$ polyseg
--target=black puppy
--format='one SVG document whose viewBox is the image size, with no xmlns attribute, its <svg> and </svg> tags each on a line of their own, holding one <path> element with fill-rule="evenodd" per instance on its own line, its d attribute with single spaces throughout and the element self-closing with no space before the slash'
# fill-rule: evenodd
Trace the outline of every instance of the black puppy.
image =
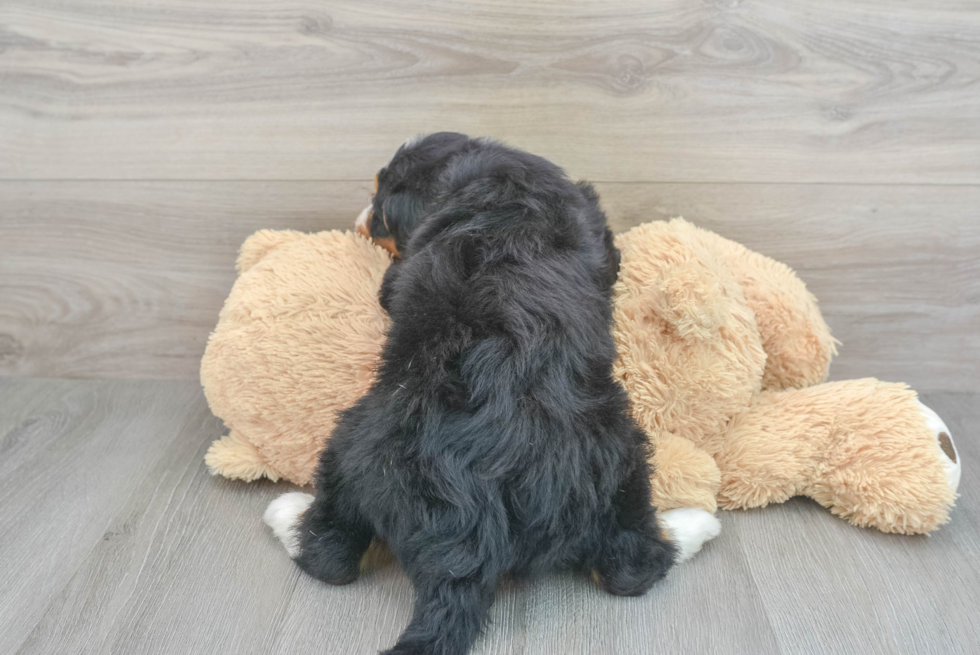
<svg viewBox="0 0 980 655">
<path fill-rule="evenodd" d="M 379 175 L 373 203 L 361 216 L 358 227 L 400 256 L 386 272 L 380 299 L 393 321 L 370 392 L 343 414 L 322 455 L 315 480 L 316 495 L 289 493 L 272 503 L 265 516 L 293 558 L 308 574 L 332 584 L 347 584 L 357 577 L 361 557 L 375 535 L 389 545 L 415 585 L 416 603 L 412 621 L 391 653 L 464 654 L 478 634 L 501 576 L 572 567 L 593 573 L 601 586 L 613 594 L 639 595 L 718 532 L 715 518 L 699 509 L 673 510 L 661 529 L 650 499 L 650 443 L 632 419 L 626 392 L 612 377 L 611 290 L 620 258 L 592 187 L 571 182 L 559 168 L 544 159 L 489 141 L 443 132 L 403 145 Z"/>
</svg>

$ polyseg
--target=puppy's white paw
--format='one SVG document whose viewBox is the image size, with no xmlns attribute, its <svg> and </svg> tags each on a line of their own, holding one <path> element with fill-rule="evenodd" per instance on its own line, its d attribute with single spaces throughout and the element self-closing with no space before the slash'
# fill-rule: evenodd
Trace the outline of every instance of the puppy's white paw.
<svg viewBox="0 0 980 655">
<path fill-rule="evenodd" d="M 961 464 L 959 454 L 952 439 L 950 431 L 938 414 L 921 402 L 917 401 L 920 408 L 920 413 L 925 417 L 927 425 L 935 435 L 937 447 L 945 468 L 949 484 L 953 492 L 957 490 L 961 476 Z"/>
<path fill-rule="evenodd" d="M 271 527 L 276 537 L 282 542 L 291 558 L 297 558 L 300 554 L 299 534 L 298 530 L 303 514 L 313 501 L 315 496 L 300 492 L 294 492 L 281 495 L 270 503 L 263 516 L 264 522 Z"/>
<path fill-rule="evenodd" d="M 719 535 L 722 526 L 714 515 L 700 508 L 689 507 L 660 512 L 658 516 L 661 526 L 671 533 L 673 542 L 677 548 L 677 555 L 676 562 L 679 563 L 687 560 L 699 551 L 705 542 Z"/>
</svg>

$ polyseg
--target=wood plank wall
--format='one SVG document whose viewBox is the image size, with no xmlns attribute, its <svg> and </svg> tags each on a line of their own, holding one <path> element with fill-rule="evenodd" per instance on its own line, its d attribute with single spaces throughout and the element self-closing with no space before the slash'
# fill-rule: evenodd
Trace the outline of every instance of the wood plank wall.
<svg viewBox="0 0 980 655">
<path fill-rule="evenodd" d="M 347 226 L 368 198 L 372 175 L 407 135 L 444 128 L 496 137 L 551 158 L 575 176 L 596 180 L 616 229 L 679 215 L 792 265 L 814 291 L 842 347 L 832 373 L 836 379 L 869 375 L 907 381 L 921 389 L 974 390 L 980 386 L 980 12 L 973 0 L 947 2 L 683 0 L 575 0 L 528 2 L 253 0 L 138 2 L 131 0 L 7 0 L 0 5 L 0 375 L 194 379 L 208 333 L 234 278 L 233 261 L 239 243 L 256 228 L 328 229 Z"/>
</svg>

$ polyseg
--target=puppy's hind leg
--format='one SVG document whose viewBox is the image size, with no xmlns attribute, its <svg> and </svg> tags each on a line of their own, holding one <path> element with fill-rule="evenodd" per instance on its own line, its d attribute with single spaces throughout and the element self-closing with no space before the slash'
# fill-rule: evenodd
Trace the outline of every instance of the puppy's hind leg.
<svg viewBox="0 0 980 655">
<path fill-rule="evenodd" d="M 669 538 L 677 549 L 675 562 L 679 563 L 689 559 L 700 550 L 704 543 L 720 534 L 721 525 L 716 517 L 703 509 L 695 507 L 687 507 L 667 511 L 659 514 L 659 522 L 670 534 Z"/>
<path fill-rule="evenodd" d="M 271 503 L 265 513 L 264 519 L 284 545 L 291 558 L 310 575 L 327 583 L 341 585 L 354 581 L 358 577 L 360 560 L 373 538 L 373 530 L 370 525 L 356 516 L 354 508 L 344 502 L 345 489 L 336 470 L 335 459 L 329 449 L 323 455 L 317 477 L 317 492 L 315 497 L 304 493 L 290 493 L 282 495 Z"/>
<path fill-rule="evenodd" d="M 292 492 L 281 495 L 269 504 L 263 516 L 264 522 L 272 529 L 274 534 L 283 544 L 292 559 L 300 554 L 300 526 L 303 516 L 314 500 L 311 494 L 299 492 Z"/>
<path fill-rule="evenodd" d="M 643 594 L 657 581 L 664 577 L 675 561 L 677 552 L 673 543 L 663 535 L 656 521 L 655 511 L 650 504 L 651 500 L 648 468 L 645 461 L 641 460 L 622 482 L 613 502 L 613 514 L 605 528 L 594 565 L 597 581 L 604 590 L 615 595 L 634 596 Z"/>
</svg>

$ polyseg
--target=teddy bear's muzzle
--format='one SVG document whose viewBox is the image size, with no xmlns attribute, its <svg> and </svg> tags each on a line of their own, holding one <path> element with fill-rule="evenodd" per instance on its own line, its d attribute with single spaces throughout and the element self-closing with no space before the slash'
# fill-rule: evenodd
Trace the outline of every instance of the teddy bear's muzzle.
<svg viewBox="0 0 980 655">
<path fill-rule="evenodd" d="M 961 475 L 961 459 L 951 436 L 951 432 L 939 416 L 931 409 L 919 401 L 920 411 L 925 418 L 928 426 L 935 434 L 937 446 L 944 463 L 950 487 L 954 493 L 958 489 Z"/>
</svg>

